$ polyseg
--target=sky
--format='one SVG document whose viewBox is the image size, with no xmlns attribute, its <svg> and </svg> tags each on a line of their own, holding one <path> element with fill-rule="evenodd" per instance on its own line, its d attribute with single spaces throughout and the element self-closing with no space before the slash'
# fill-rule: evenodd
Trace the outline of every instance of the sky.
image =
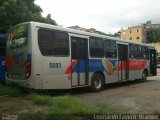
<svg viewBox="0 0 160 120">
<path fill-rule="evenodd" d="M 100 31 L 107 33 L 111 33 L 113 34 L 119 30 L 123 28 L 126 28 L 131 26 L 135 26 L 146 22 L 150 19 L 154 25 L 160 23 L 160 0 L 35 0 L 35 3 L 41 7 L 43 11 L 42 16 L 46 17 L 48 15 L 46 14 L 51 14 L 52 19 L 53 19 L 59 24 L 57 25 L 61 25 L 64 27 L 74 26 L 77 25 L 86 28 L 94 28 Z"/>
</svg>

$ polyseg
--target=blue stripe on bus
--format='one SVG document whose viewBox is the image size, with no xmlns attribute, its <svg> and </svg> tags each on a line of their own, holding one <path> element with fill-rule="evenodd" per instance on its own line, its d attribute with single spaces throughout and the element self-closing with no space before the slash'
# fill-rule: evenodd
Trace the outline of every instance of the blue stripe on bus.
<svg viewBox="0 0 160 120">
<path fill-rule="evenodd" d="M 89 72 L 104 71 L 106 71 L 106 69 L 103 64 L 102 61 L 102 59 L 89 59 Z M 79 72 L 85 72 L 85 60 L 84 60 L 80 59 L 82 60 L 78 60 L 77 64 L 72 68 L 72 72 L 76 72 L 77 74 L 78 70 L 78 63 L 79 65 Z M 111 65 L 116 66 L 117 60 L 108 60 L 113 64 Z"/>
</svg>

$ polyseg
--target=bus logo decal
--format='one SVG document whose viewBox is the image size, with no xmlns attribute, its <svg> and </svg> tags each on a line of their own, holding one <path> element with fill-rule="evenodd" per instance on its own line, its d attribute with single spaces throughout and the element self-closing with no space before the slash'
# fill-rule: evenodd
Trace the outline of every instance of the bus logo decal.
<svg viewBox="0 0 160 120">
<path fill-rule="evenodd" d="M 76 65 L 78 61 L 76 60 L 72 60 L 72 62 L 70 66 L 66 69 L 65 74 L 69 74 L 72 73 L 72 68 Z"/>
</svg>

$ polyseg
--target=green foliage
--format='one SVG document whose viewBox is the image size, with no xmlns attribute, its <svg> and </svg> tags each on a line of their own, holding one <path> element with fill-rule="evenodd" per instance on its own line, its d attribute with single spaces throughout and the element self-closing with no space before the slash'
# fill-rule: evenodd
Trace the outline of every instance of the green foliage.
<svg viewBox="0 0 160 120">
<path fill-rule="evenodd" d="M 6 33 L 9 28 L 14 25 L 22 22 L 33 21 L 41 22 L 55 25 L 57 23 L 52 19 L 51 18 L 50 13 L 45 19 L 41 14 L 42 10 L 39 6 L 34 3 L 34 0 L 1 0 L 0 3 L 0 32 L 5 33 Z"/>
<path fill-rule="evenodd" d="M 153 43 L 160 42 L 160 28 L 149 28 L 147 31 L 147 38 L 149 43 Z"/>
<path fill-rule="evenodd" d="M 7 103 L 9 104 L 4 104 L 0 105 L 0 113 L 8 112 L 12 112 L 12 113 L 17 111 L 22 110 L 24 109 L 24 105 L 23 104 L 15 103 Z"/>
<path fill-rule="evenodd" d="M 43 105 L 48 107 L 46 111 L 41 111 L 41 110 L 38 112 L 43 112 L 42 116 L 45 112 L 44 120 L 45 118 L 52 119 L 50 118 L 61 119 L 71 119 L 74 115 L 76 120 L 77 119 L 79 115 L 81 117 L 79 118 L 94 114 L 105 114 L 109 112 L 107 106 L 103 104 L 95 105 L 91 105 L 77 99 L 69 95 L 59 96 L 50 96 L 45 94 L 34 92 L 28 94 L 24 94 L 24 92 L 18 87 L 14 85 L 0 85 L 0 97 L 6 98 L 4 97 L 7 96 L 17 96 L 20 98 L 29 100 L 33 102 L 36 106 L 40 105 L 41 106 Z M 32 114 L 29 116 L 33 117 L 31 116 L 35 117 L 32 119 L 41 118 L 40 116 L 37 116 L 36 111 L 31 111 L 34 109 L 30 109 L 30 107 L 27 103 L 26 105 L 22 103 L 8 103 L 10 104 L 0 105 L 0 112 L 16 112 L 24 110 L 23 109 L 28 110 L 25 112 L 29 113 L 29 112 L 34 114 L 32 116 Z M 33 105 L 34 104 L 31 104 L 31 108 Z"/>
<path fill-rule="evenodd" d="M 16 97 L 22 95 L 22 93 L 20 89 L 15 85 L 0 85 L 0 96 L 7 96 Z"/>
<path fill-rule="evenodd" d="M 70 96 L 61 96 L 53 98 L 53 106 L 51 110 L 51 113 L 54 114 L 77 114 L 81 115 L 97 113 L 98 111 L 96 107 L 94 106 L 92 106 L 81 101 Z"/>
<path fill-rule="evenodd" d="M 54 115 L 52 114 L 57 115 L 76 114 L 82 115 L 85 114 L 97 113 L 101 108 L 94 106 L 89 105 L 81 101 L 79 101 L 79 100 L 67 95 L 63 96 L 53 97 L 46 95 L 41 95 L 34 93 L 33 93 L 29 95 L 28 94 L 27 98 L 33 101 L 34 104 L 43 105 L 50 105 L 51 107 L 50 114 L 52 115 Z"/>
<path fill-rule="evenodd" d="M 52 97 L 43 95 L 39 95 L 35 93 L 33 93 L 29 95 L 28 94 L 27 98 L 33 101 L 34 104 L 43 105 L 51 105 L 52 103 Z"/>
</svg>

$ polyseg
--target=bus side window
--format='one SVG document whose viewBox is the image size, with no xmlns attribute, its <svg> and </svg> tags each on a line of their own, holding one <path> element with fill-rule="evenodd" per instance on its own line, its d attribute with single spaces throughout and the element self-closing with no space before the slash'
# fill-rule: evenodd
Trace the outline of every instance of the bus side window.
<svg viewBox="0 0 160 120">
<path fill-rule="evenodd" d="M 93 57 L 98 57 L 103 58 L 104 56 L 104 50 L 103 43 L 103 39 L 100 38 L 90 37 L 89 41 L 90 51 L 90 56 Z"/>
<path fill-rule="evenodd" d="M 105 57 L 108 58 L 116 58 L 117 56 L 116 43 L 115 41 L 107 40 L 105 40 L 104 43 L 104 49 Z"/>
<path fill-rule="evenodd" d="M 145 57 L 146 55 L 145 59 L 148 60 L 149 58 L 149 53 L 148 55 L 149 51 L 148 47 L 145 47 Z"/>
<path fill-rule="evenodd" d="M 149 58 L 148 53 L 148 48 L 143 46 L 142 49 L 142 57 L 145 61 L 146 60 Z"/>
<path fill-rule="evenodd" d="M 44 56 L 68 56 L 69 54 L 69 37 L 67 33 L 63 32 L 52 31 L 52 30 L 39 29 L 38 32 L 38 42 L 41 53 Z"/>
<path fill-rule="evenodd" d="M 129 46 L 129 57 L 130 59 L 134 59 L 134 46 L 135 45 L 131 44 Z"/>
<path fill-rule="evenodd" d="M 138 47 L 138 54 L 137 52 L 138 56 L 138 59 L 142 59 L 142 49 L 140 45 Z"/>
<path fill-rule="evenodd" d="M 138 59 L 138 46 L 136 45 L 134 45 L 134 58 L 137 59 Z"/>
</svg>

